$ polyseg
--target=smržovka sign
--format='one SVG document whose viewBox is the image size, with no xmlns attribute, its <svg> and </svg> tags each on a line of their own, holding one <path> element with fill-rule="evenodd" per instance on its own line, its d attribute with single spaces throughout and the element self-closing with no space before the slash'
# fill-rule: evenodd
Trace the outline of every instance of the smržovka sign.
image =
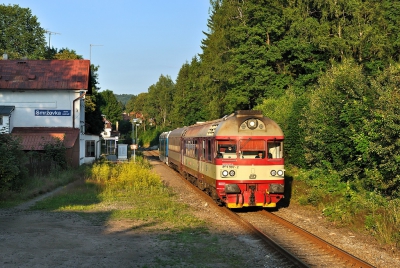
<svg viewBox="0 0 400 268">
<path fill-rule="evenodd" d="M 35 116 L 70 116 L 71 114 L 71 110 L 35 110 Z"/>
</svg>

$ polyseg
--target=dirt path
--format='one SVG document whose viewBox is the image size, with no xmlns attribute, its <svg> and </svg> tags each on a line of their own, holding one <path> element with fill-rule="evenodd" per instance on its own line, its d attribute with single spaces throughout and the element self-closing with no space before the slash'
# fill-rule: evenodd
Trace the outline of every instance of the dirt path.
<svg viewBox="0 0 400 268">
<path fill-rule="evenodd" d="M 56 213 L 32 212 L 20 210 L 0 211 L 0 266 L 7 267 L 113 267 L 117 264 L 121 267 L 140 267 L 148 261 L 149 252 L 153 252 L 156 240 L 150 234 L 142 235 L 121 229 L 115 232 L 110 231 L 104 226 L 94 226 L 83 220 L 77 215 L 65 213 Z M 140 250 L 137 249 L 140 244 Z"/>
</svg>

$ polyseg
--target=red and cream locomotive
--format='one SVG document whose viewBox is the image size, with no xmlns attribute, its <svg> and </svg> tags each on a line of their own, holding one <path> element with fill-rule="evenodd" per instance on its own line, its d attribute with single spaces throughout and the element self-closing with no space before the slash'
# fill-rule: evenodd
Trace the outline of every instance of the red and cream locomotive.
<svg viewBox="0 0 400 268">
<path fill-rule="evenodd" d="M 180 128 L 161 134 L 159 140 L 160 160 L 176 170 L 198 187 L 209 194 L 215 200 L 231 208 L 237 208 L 257 206 L 262 207 L 276 207 L 276 203 L 283 198 L 284 190 L 284 171 L 283 144 L 284 136 L 280 127 L 270 118 L 263 116 L 260 111 L 239 111 L 218 120 L 197 123 L 191 126 Z"/>
</svg>

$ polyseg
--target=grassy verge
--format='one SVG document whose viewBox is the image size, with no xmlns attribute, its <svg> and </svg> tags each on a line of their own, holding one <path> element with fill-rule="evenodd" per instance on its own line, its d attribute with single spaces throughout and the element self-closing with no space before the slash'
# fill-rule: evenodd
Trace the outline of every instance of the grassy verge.
<svg viewBox="0 0 400 268">
<path fill-rule="evenodd" d="M 25 184 L 23 185 L 21 189 L 16 192 L 12 191 L 2 192 L 0 196 L 0 208 L 5 208 L 15 206 L 19 204 L 29 200 L 35 197 L 51 191 L 58 187 L 66 185 L 71 182 L 78 180 L 80 178 L 84 177 L 89 168 L 88 166 L 84 165 L 78 168 L 61 171 L 57 170 L 53 171 L 49 174 L 45 176 L 37 175 L 27 179 Z"/>
<path fill-rule="evenodd" d="M 374 192 L 367 192 L 356 182 L 339 182 L 338 175 L 333 171 L 328 174 L 327 173 L 317 169 L 310 171 L 299 170 L 294 168 L 288 168 L 286 175 L 293 179 L 291 202 L 295 202 L 301 205 L 310 205 L 320 210 L 325 217 L 329 220 L 340 226 L 346 226 L 358 231 L 367 232 L 375 237 L 380 243 L 393 247 L 400 248 L 400 208 L 400 199 L 387 199 Z"/>
<path fill-rule="evenodd" d="M 57 195 L 36 203 L 33 209 L 39 209 L 55 211 L 61 211 L 76 212 L 97 222 L 108 220 L 118 220 L 122 219 L 131 220 L 151 221 L 155 224 L 166 223 L 176 228 L 199 227 L 205 224 L 192 216 L 186 205 L 174 201 L 174 193 L 163 184 L 159 176 L 151 172 L 149 163 L 141 157 L 137 157 L 136 162 L 118 163 L 102 162 L 94 164 L 88 171 L 85 178 Z"/>
</svg>

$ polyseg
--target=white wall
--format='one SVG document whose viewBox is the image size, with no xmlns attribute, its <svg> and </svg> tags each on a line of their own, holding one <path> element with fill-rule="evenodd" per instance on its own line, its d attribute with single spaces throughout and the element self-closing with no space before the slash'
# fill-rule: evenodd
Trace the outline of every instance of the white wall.
<svg viewBox="0 0 400 268">
<path fill-rule="evenodd" d="M 73 104 L 74 100 L 80 96 L 80 92 L 71 90 L 45 90 L 35 91 L 2 91 L 0 94 L 0 105 L 9 106 L 15 106 L 15 110 L 12 112 L 12 116 L 10 124 L 10 132 L 15 127 L 73 127 L 73 118 L 74 114 L 75 128 L 79 128 L 81 124 L 81 119 L 84 123 L 84 118 L 80 118 L 83 113 L 79 100 L 75 101 L 75 105 Z M 50 115 L 54 110 L 58 113 L 62 111 L 69 111 L 69 116 L 60 116 Z M 37 111 L 47 111 L 51 112 L 43 116 L 39 116 Z"/>
</svg>

